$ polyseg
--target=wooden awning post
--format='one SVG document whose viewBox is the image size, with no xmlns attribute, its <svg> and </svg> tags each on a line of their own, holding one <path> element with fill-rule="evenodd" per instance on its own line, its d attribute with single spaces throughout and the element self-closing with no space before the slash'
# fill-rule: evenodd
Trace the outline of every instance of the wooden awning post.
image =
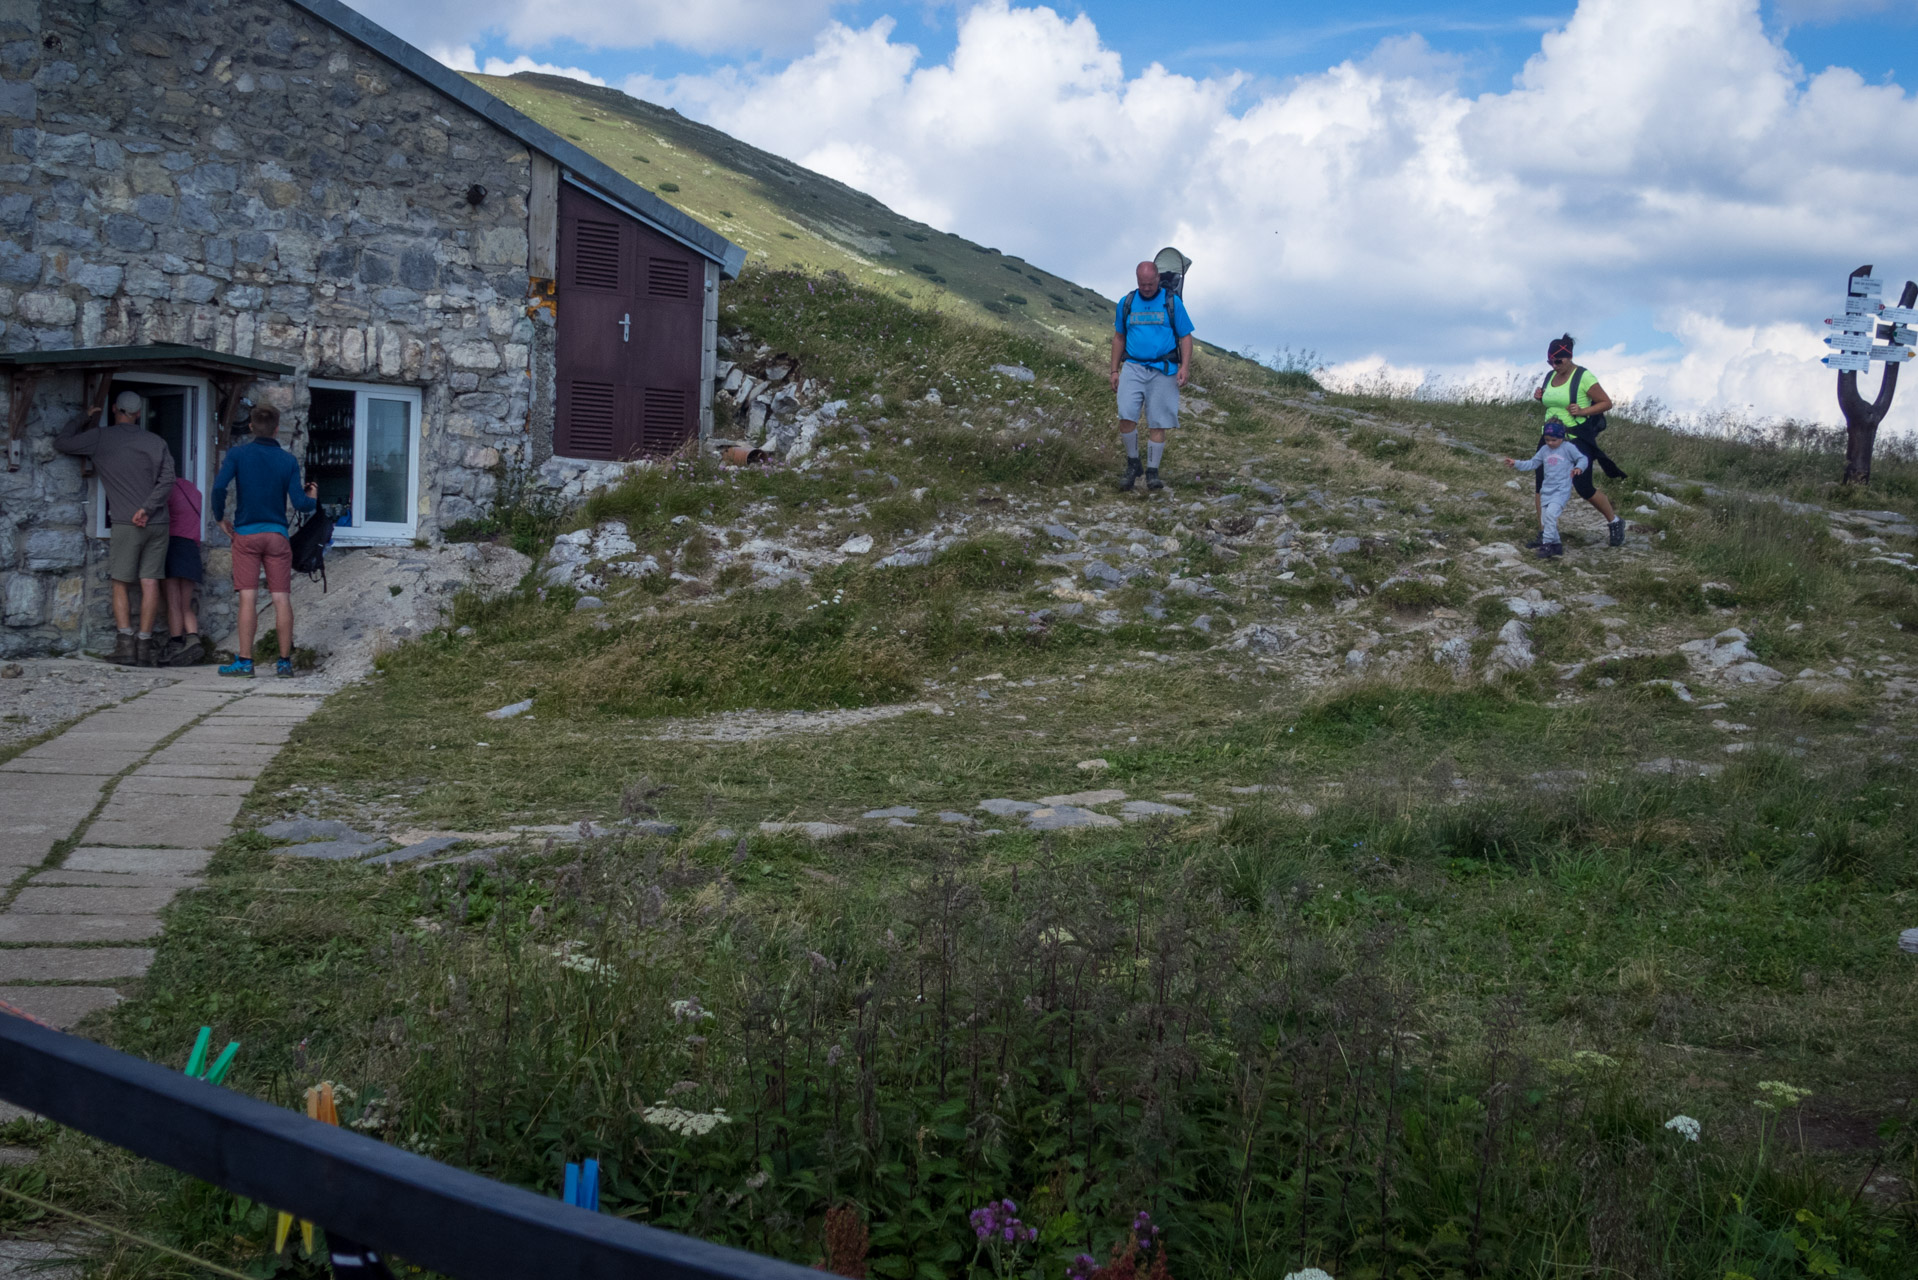
<svg viewBox="0 0 1918 1280">
<path fill-rule="evenodd" d="M 24 372 L 14 372 L 10 379 L 10 429 L 7 451 L 7 470 L 16 473 L 21 467 L 23 459 L 22 445 L 28 416 L 38 379 L 36 375 Z"/>
</svg>

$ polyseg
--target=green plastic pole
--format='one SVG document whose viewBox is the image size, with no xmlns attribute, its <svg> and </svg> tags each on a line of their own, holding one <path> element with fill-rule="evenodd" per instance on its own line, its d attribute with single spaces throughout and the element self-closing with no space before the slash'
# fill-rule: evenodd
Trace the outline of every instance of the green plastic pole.
<svg viewBox="0 0 1918 1280">
<path fill-rule="evenodd" d="M 236 1041 L 228 1044 L 208 1071 L 205 1078 L 211 1084 L 220 1085 L 236 1057 L 241 1045 Z"/>
<path fill-rule="evenodd" d="M 185 1069 L 185 1074 L 190 1077 L 199 1078 L 205 1074 L 206 1060 L 210 1045 L 211 1031 L 210 1026 L 203 1026 L 199 1032 Z"/>
</svg>

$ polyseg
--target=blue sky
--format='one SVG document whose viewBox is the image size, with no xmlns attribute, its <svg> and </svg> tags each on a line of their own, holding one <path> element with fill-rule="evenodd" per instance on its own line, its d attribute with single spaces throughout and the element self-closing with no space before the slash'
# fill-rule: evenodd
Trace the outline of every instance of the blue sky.
<svg viewBox="0 0 1918 1280">
<path fill-rule="evenodd" d="M 1569 19 L 1572 7 L 1490 0 L 1467 5 L 1380 0 L 1355 13 L 1327 13 L 1325 4 L 1240 0 L 1105 0 L 1093 5 L 1055 4 L 1063 15 L 1086 14 L 1096 22 L 1103 38 L 1134 69 L 1155 61 L 1178 73 L 1200 77 L 1238 71 L 1273 80 L 1312 74 L 1347 59 L 1364 60 L 1385 40 L 1417 34 L 1435 51 L 1456 60 L 1463 90 L 1500 91 L 1538 49 L 1539 36 Z M 1765 26 L 1810 71 L 1833 65 L 1852 66 L 1869 80 L 1897 79 L 1918 63 L 1918 7 L 1869 3 L 1764 7 Z M 699 73 L 768 56 L 746 39 L 720 52 L 703 53 L 664 43 L 641 48 L 590 47 L 566 38 L 531 46 L 477 30 L 466 38 L 481 58 L 532 55 L 542 61 L 579 66 L 614 85 L 637 73 L 660 78 Z M 946 60 L 954 49 L 959 5 L 859 0 L 831 7 L 833 18 L 856 27 L 887 16 L 897 22 L 896 39 L 915 44 L 932 63 Z M 361 0 L 359 7 L 376 10 L 378 5 Z"/>
<path fill-rule="evenodd" d="M 1354 376 L 1496 378 L 1537 369 L 1545 336 L 1569 328 L 1611 387 L 1691 413 L 1834 419 L 1819 325 L 1852 265 L 1873 260 L 1896 282 L 1918 270 L 1906 213 L 1918 205 L 1918 102 L 1900 86 L 1918 78 L 1918 15 L 1887 0 L 1587 0 L 1556 9 L 1500 0 L 1468 6 L 1381 0 L 1360 10 L 1284 3 L 1111 1 L 1080 10 L 1016 0 L 350 0 L 453 65 L 575 68 L 869 191 L 907 214 L 1021 255 L 1111 295 L 1123 290 L 1133 261 L 1173 238 L 1196 259 L 1193 302 L 1207 337 L 1241 350 L 1311 347 Z M 1893 422 L 1918 427 L 1914 396 Z"/>
</svg>

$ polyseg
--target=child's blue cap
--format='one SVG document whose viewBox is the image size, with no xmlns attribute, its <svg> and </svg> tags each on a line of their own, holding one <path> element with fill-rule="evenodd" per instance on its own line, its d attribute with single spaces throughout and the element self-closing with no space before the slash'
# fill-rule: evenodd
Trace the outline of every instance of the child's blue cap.
<svg viewBox="0 0 1918 1280">
<path fill-rule="evenodd" d="M 1563 424 L 1555 420 L 1546 423 L 1542 433 L 1549 438 L 1564 438 L 1565 432 Z"/>
</svg>

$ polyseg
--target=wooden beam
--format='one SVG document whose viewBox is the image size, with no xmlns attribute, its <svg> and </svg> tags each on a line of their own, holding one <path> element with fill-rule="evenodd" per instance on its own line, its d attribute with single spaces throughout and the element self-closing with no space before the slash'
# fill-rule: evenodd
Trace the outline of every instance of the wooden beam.
<svg viewBox="0 0 1918 1280">
<path fill-rule="evenodd" d="M 557 277 L 559 167 L 556 161 L 536 152 L 532 157 L 531 178 L 528 202 L 529 276 L 535 280 L 551 280 Z"/>
</svg>

